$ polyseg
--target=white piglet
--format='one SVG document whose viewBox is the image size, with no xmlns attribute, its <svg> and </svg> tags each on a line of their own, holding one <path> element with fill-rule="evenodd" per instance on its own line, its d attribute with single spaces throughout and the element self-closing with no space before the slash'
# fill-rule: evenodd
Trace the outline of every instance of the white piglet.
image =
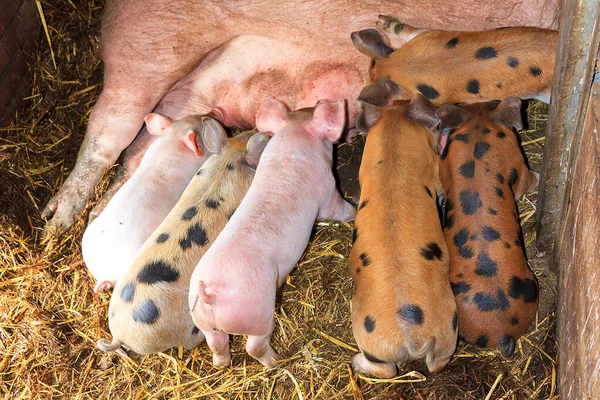
<svg viewBox="0 0 600 400">
<path fill-rule="evenodd" d="M 279 356 L 270 345 L 270 337 L 274 327 L 274 310 L 276 293 L 303 253 L 308 243 L 315 219 L 346 221 L 355 218 L 355 209 L 339 195 L 332 172 L 332 143 L 340 138 L 345 122 L 345 101 L 319 103 L 315 108 L 289 112 L 284 104 L 266 96 L 257 115 L 257 129 L 275 133 L 265 148 L 248 193 L 219 236 L 195 268 L 190 282 L 189 305 L 195 325 L 202 331 L 213 354 L 213 363 L 219 366 L 228 365 L 231 359 L 228 333 L 248 335 L 246 352 L 267 367 L 275 366 Z"/>
<path fill-rule="evenodd" d="M 226 134 L 222 126 L 212 118 L 201 116 L 191 116 L 175 121 L 163 115 L 152 113 L 145 118 L 148 131 L 153 135 L 159 136 L 147 150 L 138 168 L 132 176 L 113 197 L 99 216 L 91 222 L 84 233 L 82 240 L 82 255 L 87 268 L 97 281 L 94 291 L 100 292 L 115 286 L 116 282 L 123 277 L 131 265 L 135 254 L 145 241 L 160 224 L 177 202 L 196 172 L 211 154 L 203 144 L 212 141 L 223 140 Z"/>
</svg>

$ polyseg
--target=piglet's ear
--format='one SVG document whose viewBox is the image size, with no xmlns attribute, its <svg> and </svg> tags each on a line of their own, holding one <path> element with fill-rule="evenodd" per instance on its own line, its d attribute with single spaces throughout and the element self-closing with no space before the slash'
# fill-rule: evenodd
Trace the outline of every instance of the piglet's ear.
<svg viewBox="0 0 600 400">
<path fill-rule="evenodd" d="M 256 128 L 260 131 L 271 132 L 275 133 L 281 129 L 286 123 L 288 110 L 284 103 L 269 96 L 265 95 L 263 98 L 261 106 L 256 117 Z"/>
<path fill-rule="evenodd" d="M 225 130 L 219 122 L 209 117 L 202 117 L 202 142 L 208 151 L 213 154 L 221 154 L 228 142 L 228 138 Z M 202 147 L 202 144 L 198 143 L 198 147 Z"/>
<path fill-rule="evenodd" d="M 356 123 L 356 127 L 360 132 L 364 134 L 368 134 L 368 132 L 371 128 L 379 119 L 381 115 L 381 109 L 373 106 L 369 104 L 363 103 L 362 105 L 362 109 L 357 119 Z"/>
<path fill-rule="evenodd" d="M 258 165 L 261 156 L 265 148 L 268 143 L 270 138 L 267 133 L 262 132 L 255 134 L 248 140 L 246 149 L 245 160 L 248 165 L 255 170 Z"/>
<path fill-rule="evenodd" d="M 308 127 L 307 128 L 310 134 L 320 140 L 326 139 L 332 142 L 336 141 L 340 138 L 345 126 L 346 115 L 345 100 L 340 100 L 336 101 L 320 101 L 315 108 L 313 112 L 313 118 Z"/>
<path fill-rule="evenodd" d="M 163 135 L 167 129 L 171 127 L 173 120 L 166 116 L 156 113 L 150 113 L 145 116 L 144 120 L 146 124 L 149 133 L 153 135 Z"/>
<path fill-rule="evenodd" d="M 437 110 L 436 114 L 440 122 L 439 132 L 443 135 L 448 135 L 452 129 L 456 128 L 463 124 L 467 121 L 468 113 L 463 109 L 457 106 L 450 104 L 446 104 L 441 107 Z"/>
<path fill-rule="evenodd" d="M 384 107 L 389 105 L 395 97 L 399 97 L 401 91 L 400 86 L 390 79 L 386 77 L 385 79 L 381 79 L 374 83 L 364 87 L 359 95 L 358 100 L 364 103 L 379 107 Z"/>
<path fill-rule="evenodd" d="M 201 157 L 203 153 L 201 145 L 197 144 L 198 137 L 197 133 L 193 130 L 189 129 L 184 135 L 181 141 L 184 145 L 194 153 L 197 157 Z"/>
<path fill-rule="evenodd" d="M 364 29 L 366 30 L 356 31 L 351 33 L 351 39 L 354 45 L 357 50 L 373 59 L 382 58 L 387 58 L 390 54 L 394 52 L 394 49 L 387 45 L 382 34 L 375 29 Z"/>
<path fill-rule="evenodd" d="M 422 95 L 417 93 L 413 97 L 408 109 L 408 117 L 415 122 L 422 126 L 430 132 L 436 134 L 439 133 L 434 131 L 440 122 L 440 120 L 437 114 L 437 108 Z"/>
<path fill-rule="evenodd" d="M 515 129 L 519 130 L 523 129 L 523 125 L 521 113 L 521 100 L 517 97 L 508 97 L 501 101 L 497 107 L 494 112 L 494 117 L 496 121 L 502 124 Z"/>
</svg>

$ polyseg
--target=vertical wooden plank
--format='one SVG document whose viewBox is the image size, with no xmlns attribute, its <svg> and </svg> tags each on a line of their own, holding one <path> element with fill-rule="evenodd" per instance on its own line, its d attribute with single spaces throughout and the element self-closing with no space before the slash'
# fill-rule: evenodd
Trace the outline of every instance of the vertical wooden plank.
<svg viewBox="0 0 600 400">
<path fill-rule="evenodd" d="M 597 399 L 600 395 L 600 205 L 600 80 L 593 85 L 580 143 L 575 143 L 578 147 L 578 156 L 573 165 L 570 195 L 564 205 L 566 209 L 564 225 L 559 234 L 556 257 L 560 266 L 559 290 L 557 319 L 559 350 L 559 388 L 562 399 L 576 400 L 583 399 Z"/>
<path fill-rule="evenodd" d="M 552 97 L 548 127 L 544 149 L 544 165 L 542 169 L 539 193 L 537 223 L 537 247 L 543 265 L 556 271 L 557 265 L 554 259 L 554 247 L 561 222 L 564 218 L 563 201 L 569 190 L 571 173 L 569 169 L 572 159 L 575 158 L 583 127 L 583 120 L 589 96 L 595 60 L 598 50 L 600 38 L 599 30 L 600 8 L 597 0 L 564 0 L 560 21 L 559 47 L 557 54 L 553 80 Z"/>
</svg>

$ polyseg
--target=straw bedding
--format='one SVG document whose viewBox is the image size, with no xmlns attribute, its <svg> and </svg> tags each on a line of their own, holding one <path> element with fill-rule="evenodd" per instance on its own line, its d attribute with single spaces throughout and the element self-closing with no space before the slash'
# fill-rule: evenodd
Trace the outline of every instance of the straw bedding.
<svg viewBox="0 0 600 400">
<path fill-rule="evenodd" d="M 49 241 L 42 241 L 40 211 L 71 170 L 93 105 L 102 87 L 102 72 L 99 57 L 99 22 L 104 2 L 99 0 L 73 1 L 50 0 L 41 4 L 47 35 L 41 35 L 39 51 L 32 55 L 30 68 L 35 82 L 27 106 L 8 126 L 0 127 L 0 392 L 4 398 L 150 399 L 201 398 L 230 399 L 394 398 L 417 399 L 557 399 L 554 325 L 555 314 L 540 314 L 527 335 L 518 342 L 514 358 L 506 361 L 498 352 L 461 344 L 447 368 L 439 374 L 427 374 L 424 363 L 416 362 L 401 366 L 399 377 L 385 382 L 353 374 L 348 363 L 355 350 L 348 313 L 352 287 L 347 267 L 352 233 L 352 224 L 315 224 L 313 238 L 301 261 L 278 294 L 273 347 L 288 359 L 277 369 L 267 370 L 244 353 L 244 337 L 232 338 L 233 366 L 219 371 L 211 365 L 211 354 L 205 343 L 190 352 L 177 349 L 151 356 L 124 358 L 99 351 L 95 346 L 96 339 L 109 336 L 106 313 L 111 294 L 93 294 L 93 281 L 81 260 L 80 243 L 89 208 L 69 231 Z M 547 107 L 537 101 L 528 106 L 529 130 L 520 133 L 532 169 L 540 170 Z M 534 255 L 536 192 L 519 202 L 528 255 Z M 555 297 L 553 285 L 540 276 L 541 302 L 550 310 Z M 343 157 L 357 150 L 344 143 L 339 152 L 341 164 L 351 161 Z M 105 189 L 111 176 L 110 170 L 99 186 L 95 201 Z"/>
</svg>

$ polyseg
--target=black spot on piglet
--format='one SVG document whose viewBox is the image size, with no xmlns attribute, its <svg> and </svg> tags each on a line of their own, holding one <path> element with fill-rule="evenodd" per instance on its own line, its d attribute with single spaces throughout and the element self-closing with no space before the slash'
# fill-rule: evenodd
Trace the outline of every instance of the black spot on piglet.
<svg viewBox="0 0 600 400">
<path fill-rule="evenodd" d="M 434 88 L 428 85 L 421 83 L 417 84 L 417 88 L 421 94 L 425 97 L 430 100 L 433 100 L 439 97 L 439 92 Z"/>
<path fill-rule="evenodd" d="M 169 238 L 170 237 L 169 233 L 163 233 L 159 235 L 156 240 L 157 243 L 162 243 L 166 242 Z"/>
<path fill-rule="evenodd" d="M 479 193 L 475 191 L 462 190 L 459 195 L 461 206 L 463 213 L 467 215 L 471 215 L 475 213 L 478 209 L 482 207 L 482 203 L 479 196 Z"/>
<path fill-rule="evenodd" d="M 490 311 L 497 310 L 506 310 L 509 306 L 509 302 L 505 294 L 502 290 L 498 290 L 495 296 L 492 294 L 488 294 L 481 292 L 477 292 L 473 297 L 473 301 L 477 307 L 479 311 L 485 312 Z"/>
<path fill-rule="evenodd" d="M 542 71 L 539 67 L 533 66 L 535 67 L 530 67 L 529 71 L 533 77 L 537 77 L 541 75 Z"/>
<path fill-rule="evenodd" d="M 134 321 L 143 323 L 148 324 L 153 324 L 158 319 L 160 314 L 158 308 L 153 300 L 149 299 L 142 303 L 135 309 L 133 313 L 133 317 Z"/>
<path fill-rule="evenodd" d="M 483 335 L 479 337 L 478 338 L 476 341 L 476 345 L 482 347 L 486 347 L 489 340 L 487 336 Z"/>
<path fill-rule="evenodd" d="M 537 285 L 535 280 L 529 278 L 521 279 L 517 276 L 513 276 L 510 283 L 509 292 L 509 296 L 515 299 L 518 299 L 522 297 L 525 303 L 532 303 L 536 301 L 538 293 Z"/>
<path fill-rule="evenodd" d="M 497 52 L 493 47 L 487 46 L 485 47 L 479 48 L 475 54 L 475 58 L 480 59 L 488 59 L 497 57 Z"/>
<path fill-rule="evenodd" d="M 443 255 L 442 251 L 438 244 L 434 242 L 431 242 L 426 245 L 426 248 L 422 248 L 421 250 L 421 254 L 424 258 L 428 260 L 432 260 L 436 259 L 441 260 Z"/>
<path fill-rule="evenodd" d="M 482 229 L 482 234 L 485 240 L 491 242 L 498 240 L 501 236 L 499 232 L 491 227 L 489 226 L 484 226 Z"/>
<path fill-rule="evenodd" d="M 497 272 L 497 265 L 487 254 L 482 252 L 478 255 L 476 265 L 475 273 L 480 276 L 484 276 L 489 277 L 496 276 Z"/>
<path fill-rule="evenodd" d="M 452 282 L 450 283 L 453 294 L 456 295 L 464 293 L 466 293 L 471 289 L 471 285 L 464 281 L 461 281 L 457 282 Z"/>
<path fill-rule="evenodd" d="M 480 90 L 480 84 L 478 80 L 473 79 L 473 80 L 468 81 L 466 88 L 467 92 L 474 94 L 478 94 Z"/>
<path fill-rule="evenodd" d="M 172 282 L 176 281 L 179 277 L 179 272 L 170 265 L 164 261 L 154 261 L 145 265 L 143 269 L 139 272 L 137 276 L 137 280 L 139 283 L 152 284 L 159 282 Z"/>
<path fill-rule="evenodd" d="M 364 321 L 364 325 L 365 329 L 368 333 L 372 333 L 374 331 L 375 327 L 375 323 L 374 319 L 370 316 L 366 316 Z"/>
<path fill-rule="evenodd" d="M 461 165 L 459 168 L 460 175 L 461 175 L 465 178 L 473 178 L 474 176 L 475 164 L 474 160 L 470 160 Z"/>
<path fill-rule="evenodd" d="M 449 49 L 451 49 L 455 48 L 459 41 L 460 40 L 456 37 L 454 37 L 447 42 L 445 46 Z"/>
<path fill-rule="evenodd" d="M 482 141 L 478 141 L 475 146 L 474 150 L 474 154 L 473 154 L 476 159 L 480 159 L 487 153 L 490 148 L 490 144 L 487 143 Z"/>
<path fill-rule="evenodd" d="M 212 209 L 216 209 L 218 208 L 220 204 L 218 200 L 212 199 L 207 199 L 205 203 L 208 208 Z"/>
<path fill-rule="evenodd" d="M 197 213 L 197 209 L 194 205 L 186 210 L 182 216 L 183 220 L 191 220 Z"/>
<path fill-rule="evenodd" d="M 370 265 L 371 264 L 371 260 L 367 254 L 365 253 L 361 253 L 360 256 L 360 258 L 364 267 L 366 267 Z"/>
<path fill-rule="evenodd" d="M 418 306 L 413 304 L 409 304 L 402 307 L 398 312 L 401 318 L 411 324 L 415 325 L 419 325 L 423 324 L 424 316 L 423 318 L 423 313 L 422 309 Z"/>
<path fill-rule="evenodd" d="M 191 248 L 192 244 L 195 244 L 201 246 L 208 244 L 208 239 L 204 230 L 197 222 L 196 224 L 189 228 L 187 232 L 187 236 L 180 240 L 180 247 L 184 250 Z"/>
<path fill-rule="evenodd" d="M 131 283 L 126 284 L 121 291 L 121 299 L 126 302 L 131 302 L 133 299 L 135 292 L 135 285 L 133 282 L 129 282 Z"/>
<path fill-rule="evenodd" d="M 460 134 L 456 134 L 455 137 L 456 140 L 464 143 L 468 143 L 469 141 L 469 133 L 462 133 Z"/>
</svg>

